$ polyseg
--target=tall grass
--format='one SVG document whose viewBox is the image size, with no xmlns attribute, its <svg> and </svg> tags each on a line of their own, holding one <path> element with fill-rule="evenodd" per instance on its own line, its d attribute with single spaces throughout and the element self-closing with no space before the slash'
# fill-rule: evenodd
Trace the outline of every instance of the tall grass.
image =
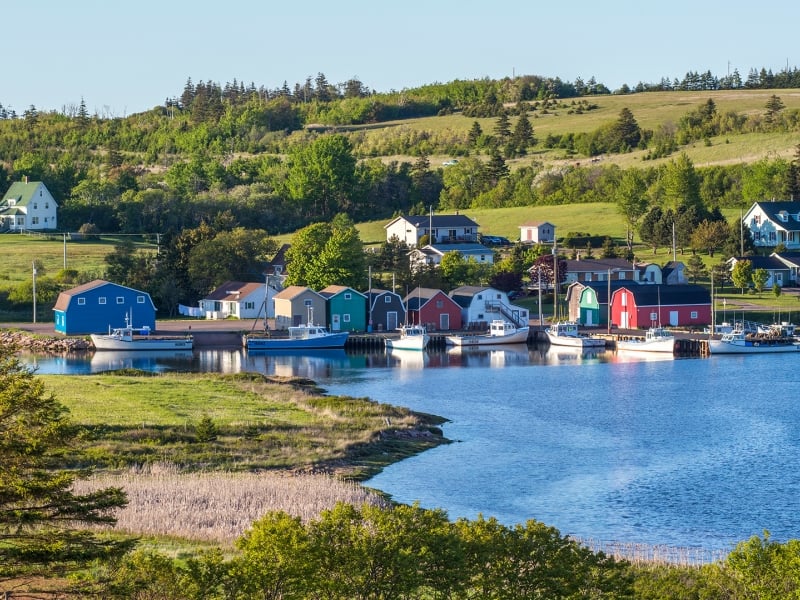
<svg viewBox="0 0 800 600">
<path fill-rule="evenodd" d="M 317 518 L 323 510 L 333 508 L 338 501 L 360 506 L 365 503 L 382 506 L 388 505 L 380 495 L 354 483 L 340 480 L 327 475 L 268 472 L 237 474 L 225 472 L 181 473 L 177 467 L 167 464 L 158 464 L 147 468 L 129 470 L 120 474 L 99 474 L 88 479 L 76 481 L 73 487 L 77 493 L 84 494 L 109 486 L 123 488 L 128 496 L 128 506 L 118 510 L 116 531 L 132 535 L 177 537 L 189 540 L 230 545 L 247 530 L 251 523 L 270 511 L 282 511 L 306 521 Z"/>
</svg>

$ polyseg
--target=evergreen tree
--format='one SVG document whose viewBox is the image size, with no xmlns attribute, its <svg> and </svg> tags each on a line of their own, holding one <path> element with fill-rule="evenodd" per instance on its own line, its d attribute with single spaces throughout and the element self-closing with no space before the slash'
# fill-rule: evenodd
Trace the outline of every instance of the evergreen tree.
<svg viewBox="0 0 800 600">
<path fill-rule="evenodd" d="M 473 123 L 468 134 L 468 141 L 470 146 L 474 148 L 477 147 L 478 142 L 483 134 L 482 129 L 478 121 L 473 121 Z"/>
<path fill-rule="evenodd" d="M 494 134 L 496 139 L 496 143 L 499 147 L 507 142 L 511 135 L 511 128 L 508 116 L 505 110 L 503 110 L 498 117 L 494 129 Z"/>
<path fill-rule="evenodd" d="M 696 284 L 698 279 L 708 275 L 708 271 L 701 256 L 697 254 L 693 254 L 686 262 L 686 274 L 688 278 L 692 283 Z"/>
<path fill-rule="evenodd" d="M 511 140 L 511 142 L 515 149 L 517 155 L 525 155 L 529 146 L 535 144 L 534 132 L 526 113 L 522 113 L 516 122 Z"/>
<path fill-rule="evenodd" d="M 65 408 L 46 391 L 43 383 L 14 356 L 13 349 L 3 346 L 0 350 L 0 455 L 3 459 L 0 476 L 0 596 L 6 584 L 13 580 L 16 588 L 25 578 L 44 575 L 58 577 L 86 566 L 95 559 L 111 559 L 127 552 L 130 542 L 114 541 L 107 536 L 81 531 L 79 527 L 92 524 L 114 524 L 110 511 L 126 504 L 125 494 L 118 488 L 103 489 L 83 495 L 71 491 L 73 480 L 88 475 L 86 471 L 58 470 L 63 465 L 65 452 L 77 439 L 77 428 L 69 422 Z M 5 588 L 10 598 L 11 588 Z"/>
<path fill-rule="evenodd" d="M 509 170 L 504 159 L 496 148 L 491 151 L 490 158 L 486 166 L 486 170 L 487 176 L 492 183 L 496 184 L 500 179 L 508 176 Z"/>
</svg>

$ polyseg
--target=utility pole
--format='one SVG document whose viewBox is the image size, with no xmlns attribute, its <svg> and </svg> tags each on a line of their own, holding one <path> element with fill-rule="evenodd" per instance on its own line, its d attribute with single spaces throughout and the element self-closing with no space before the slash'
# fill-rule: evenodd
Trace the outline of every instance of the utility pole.
<svg viewBox="0 0 800 600">
<path fill-rule="evenodd" d="M 33 321 L 34 325 L 37 321 L 36 314 L 37 309 L 36 304 L 36 279 L 37 271 L 35 261 L 32 264 L 32 284 L 33 306 Z"/>
</svg>

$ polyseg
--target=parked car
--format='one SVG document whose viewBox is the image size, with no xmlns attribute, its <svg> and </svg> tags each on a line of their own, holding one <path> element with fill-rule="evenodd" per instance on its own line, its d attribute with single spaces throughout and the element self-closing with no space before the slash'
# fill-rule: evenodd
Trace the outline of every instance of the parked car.
<svg viewBox="0 0 800 600">
<path fill-rule="evenodd" d="M 452 166 L 458 164 L 458 160 L 454 159 L 450 159 L 450 160 L 445 161 L 442 163 L 444 167 L 445 166 Z"/>
</svg>

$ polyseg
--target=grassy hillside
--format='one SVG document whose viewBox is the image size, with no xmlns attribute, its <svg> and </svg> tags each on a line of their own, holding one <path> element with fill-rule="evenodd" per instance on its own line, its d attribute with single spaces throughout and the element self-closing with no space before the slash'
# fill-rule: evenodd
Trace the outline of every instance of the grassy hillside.
<svg viewBox="0 0 800 600">
<path fill-rule="evenodd" d="M 630 109 L 641 128 L 654 130 L 677 123 L 686 113 L 695 110 L 709 99 L 713 100 L 719 113 L 734 112 L 747 115 L 763 115 L 768 98 L 777 95 L 785 105 L 785 111 L 800 110 L 800 90 L 778 90 L 750 90 L 694 92 L 657 92 L 626 95 L 612 95 L 582 98 L 592 104 L 597 105 L 596 109 L 578 113 L 571 110 L 574 105 L 573 99 L 562 100 L 561 107 L 543 114 L 540 110 L 530 114 L 530 118 L 536 138 L 542 141 L 548 134 L 558 135 L 589 132 L 617 119 L 622 108 Z M 798 142 L 797 133 L 754 133 L 711 138 L 709 147 L 700 142 L 684 149 L 697 167 L 738 162 L 752 162 L 767 157 L 793 155 Z M 457 114 L 392 122 L 362 128 L 365 138 L 383 135 L 383 130 L 401 128 L 442 133 L 449 131 L 465 134 L 476 120 L 486 134 L 492 132 L 496 118 L 478 119 Z M 510 166 L 529 163 L 532 159 L 547 164 L 558 164 L 563 161 L 578 162 L 585 159 L 566 156 L 563 150 L 539 149 L 525 158 L 509 161 Z M 602 161 L 626 167 L 641 165 L 646 151 L 636 151 L 626 154 L 605 156 Z M 434 155 L 430 157 L 432 167 L 440 166 L 449 156 Z M 390 156 L 383 160 L 412 160 L 411 156 Z M 670 160 L 666 158 L 645 163 L 651 165 Z"/>
</svg>

